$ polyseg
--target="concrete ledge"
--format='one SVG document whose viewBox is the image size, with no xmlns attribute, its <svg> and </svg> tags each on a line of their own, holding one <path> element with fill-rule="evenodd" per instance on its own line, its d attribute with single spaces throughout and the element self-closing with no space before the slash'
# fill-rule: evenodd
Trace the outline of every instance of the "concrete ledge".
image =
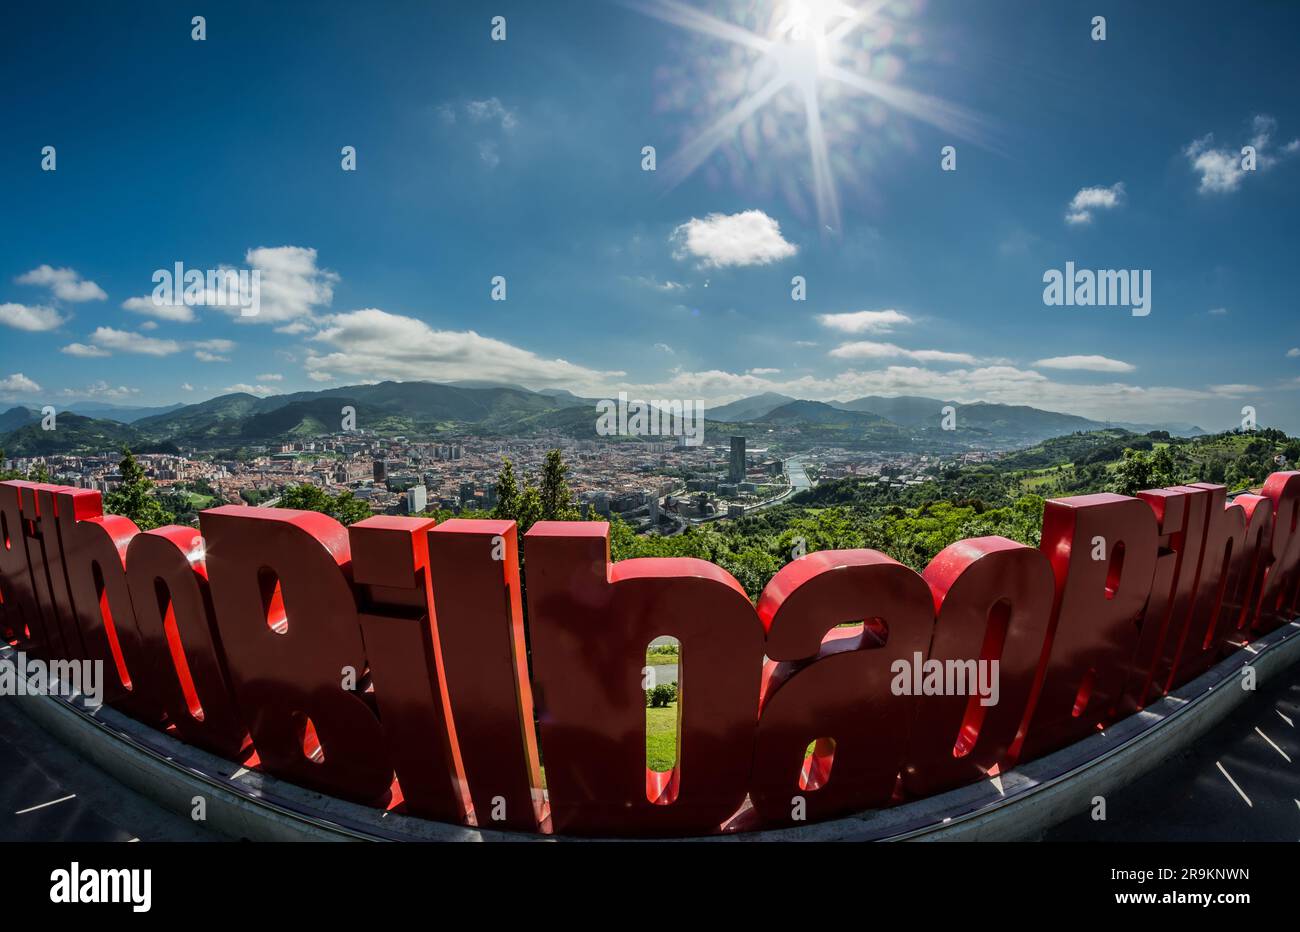
<svg viewBox="0 0 1300 932">
<path fill-rule="evenodd" d="M 1092 797 L 1111 793 L 1184 749 L 1253 695 L 1241 687 L 1241 668 L 1254 666 L 1259 684 L 1300 659 L 1300 622 L 1293 622 L 1264 637 L 1145 710 L 1096 735 L 1009 772 L 997 781 L 984 781 L 912 803 L 790 829 L 712 836 L 697 841 L 1025 840 L 1090 807 Z M 206 800 L 206 828 L 232 838 L 271 841 L 407 840 L 412 841 L 561 841 L 562 837 L 484 830 L 435 822 L 381 811 L 319 794 L 226 761 L 153 730 L 105 706 L 92 706 L 82 698 L 27 696 L 10 700 L 52 735 L 108 774 L 167 809 L 189 816 L 197 796 Z M 12 664 L 12 648 L 0 648 L 0 664 Z"/>
</svg>

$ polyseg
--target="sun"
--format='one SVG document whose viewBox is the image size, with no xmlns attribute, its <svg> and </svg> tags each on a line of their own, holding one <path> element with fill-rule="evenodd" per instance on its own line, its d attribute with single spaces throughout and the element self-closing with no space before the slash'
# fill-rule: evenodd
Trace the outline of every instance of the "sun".
<svg viewBox="0 0 1300 932">
<path fill-rule="evenodd" d="M 839 118 L 833 106 L 846 94 L 864 96 L 908 116 L 948 130 L 964 140 L 978 135 L 976 118 L 952 104 L 898 85 L 892 75 L 859 66 L 871 63 L 891 25 L 881 12 L 889 0 L 867 0 L 855 6 L 840 0 L 776 0 L 767 11 L 768 29 L 757 32 L 678 0 L 625 0 L 625 4 L 647 15 L 741 49 L 744 54 L 737 63 L 735 56 L 715 56 L 726 71 L 718 76 L 717 85 L 744 87 L 745 91 L 719 107 L 704 129 L 684 144 L 663 166 L 663 180 L 672 188 L 696 171 L 720 145 L 732 138 L 750 121 L 769 114 L 784 123 L 798 118 L 818 220 L 826 231 L 839 232 L 840 208 L 828 145 L 825 118 Z M 779 94 L 792 91 L 799 104 L 794 111 L 775 105 Z"/>
<path fill-rule="evenodd" d="M 799 67 L 799 78 L 815 79 L 822 64 L 829 60 L 828 48 L 844 36 L 841 30 L 832 28 L 837 23 L 851 22 L 859 16 L 859 12 L 839 0 L 787 0 L 776 8 L 775 24 L 771 32 L 772 45 L 769 54 L 778 59 L 792 59 L 800 63 L 807 62 L 810 67 Z"/>
</svg>

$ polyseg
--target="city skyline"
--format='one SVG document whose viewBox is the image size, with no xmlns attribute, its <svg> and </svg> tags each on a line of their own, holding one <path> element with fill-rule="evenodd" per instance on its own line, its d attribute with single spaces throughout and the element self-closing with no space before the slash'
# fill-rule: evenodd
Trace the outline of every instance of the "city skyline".
<svg viewBox="0 0 1300 932">
<path fill-rule="evenodd" d="M 192 38 L 191 12 L 143 4 L 126 14 L 86 8 L 68 20 L 35 10 L 9 14 L 25 43 L 0 57 L 0 76 L 15 92 L 5 116 L 11 144 L 0 152 L 0 191 L 11 222 L 0 229 L 0 404 L 96 401 L 140 407 L 195 402 L 236 390 L 266 395 L 392 380 L 503 382 L 594 397 L 685 398 L 715 405 L 768 391 L 816 401 L 899 394 L 1026 405 L 1108 421 L 1196 423 L 1211 431 L 1237 425 L 1249 405 L 1262 425 L 1300 430 L 1300 330 L 1287 313 L 1295 238 L 1290 208 L 1300 187 L 1300 120 L 1290 43 L 1300 10 L 1266 5 L 1245 20 L 1203 3 L 1171 23 L 1155 10 L 1109 11 L 1104 41 L 1093 40 L 1093 9 L 1075 2 L 1028 10 L 991 2 L 976 15 L 958 3 L 857 3 L 794 23 L 780 5 L 644 3 L 505 4 L 476 20 L 403 3 L 359 16 L 333 3 L 298 14 L 237 4 L 208 13 L 204 40 Z M 258 269 L 261 313 L 152 301 L 153 274 L 181 263 L 188 269 Z M 1145 270 L 1149 311 L 1044 303 L 1045 276 L 1070 264 L 1087 270 Z M 810 31 L 831 40 L 830 66 L 871 82 L 864 91 L 790 56 Z M 1238 151 L 1255 146 L 1256 170 L 1240 170 Z M 955 146 L 956 171 L 942 171 L 942 147 Z M 508 22 L 506 40 L 493 42 L 491 16 Z M 57 168 L 42 172 L 43 147 L 54 146 Z M 656 171 L 644 171 L 644 146 L 655 146 Z M 766 97 L 772 74 L 790 79 Z M 816 119 L 800 89 L 813 87 Z M 807 300 L 791 300 L 800 275 Z"/>
</svg>

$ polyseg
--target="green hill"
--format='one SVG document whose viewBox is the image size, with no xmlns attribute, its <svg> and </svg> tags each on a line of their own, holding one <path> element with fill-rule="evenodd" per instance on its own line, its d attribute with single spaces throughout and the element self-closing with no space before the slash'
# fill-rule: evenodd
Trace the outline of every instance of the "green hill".
<svg viewBox="0 0 1300 932">
<path fill-rule="evenodd" d="M 143 440 L 132 427 L 113 420 L 98 420 L 67 412 L 56 415 L 54 430 L 43 430 L 40 419 L 0 436 L 0 447 L 7 456 L 43 456 L 83 452 L 117 452 L 124 444 L 139 450 Z"/>
</svg>

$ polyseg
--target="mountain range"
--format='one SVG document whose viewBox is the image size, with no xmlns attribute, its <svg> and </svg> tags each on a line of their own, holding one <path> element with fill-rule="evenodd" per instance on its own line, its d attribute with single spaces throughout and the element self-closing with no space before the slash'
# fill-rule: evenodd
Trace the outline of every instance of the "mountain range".
<svg viewBox="0 0 1300 932">
<path fill-rule="evenodd" d="M 1074 415 L 1028 407 L 983 402 L 963 403 L 920 396 L 866 396 L 852 400 L 825 402 L 829 407 L 845 411 L 871 413 L 901 426 L 922 427 L 932 426 L 940 420 L 944 407 L 953 406 L 958 425 L 987 429 L 1007 428 L 1015 432 L 1041 430 L 1049 432 L 1045 436 L 1115 427 L 1139 433 L 1162 430 L 1181 436 L 1193 436 L 1207 433 L 1202 427 L 1188 423 L 1146 424 L 1127 422 L 1102 422 Z M 798 399 L 776 393 L 765 393 L 709 409 L 708 418 L 721 421 L 761 421 L 784 415 L 783 410 Z"/>
<path fill-rule="evenodd" d="M 415 381 L 369 384 L 261 397 L 245 393 L 222 395 L 197 404 L 148 409 L 82 402 L 58 412 L 55 431 L 42 430 L 40 405 L 20 405 L 0 413 L 0 447 L 13 456 L 108 450 L 127 445 L 136 450 L 224 449 L 288 439 L 301 439 L 340 431 L 347 407 L 354 411 L 356 427 L 385 434 L 424 436 L 470 431 L 486 436 L 529 436 L 550 430 L 578 439 L 596 439 L 594 401 L 563 390 L 532 391 L 520 386 L 482 382 L 440 383 Z M 774 440 L 791 449 L 813 445 L 882 450 L 1000 448 L 1031 445 L 1049 437 L 1116 426 L 1144 433 L 1159 428 L 1184 436 L 1205 432 L 1192 425 L 1107 424 L 1078 416 L 1027 407 L 979 402 L 964 404 L 917 396 L 869 396 L 844 402 L 819 402 L 766 393 L 706 410 L 706 441 L 720 442 L 720 435 L 739 434 L 765 446 Z M 942 429 L 943 408 L 955 408 L 955 429 Z"/>
</svg>

